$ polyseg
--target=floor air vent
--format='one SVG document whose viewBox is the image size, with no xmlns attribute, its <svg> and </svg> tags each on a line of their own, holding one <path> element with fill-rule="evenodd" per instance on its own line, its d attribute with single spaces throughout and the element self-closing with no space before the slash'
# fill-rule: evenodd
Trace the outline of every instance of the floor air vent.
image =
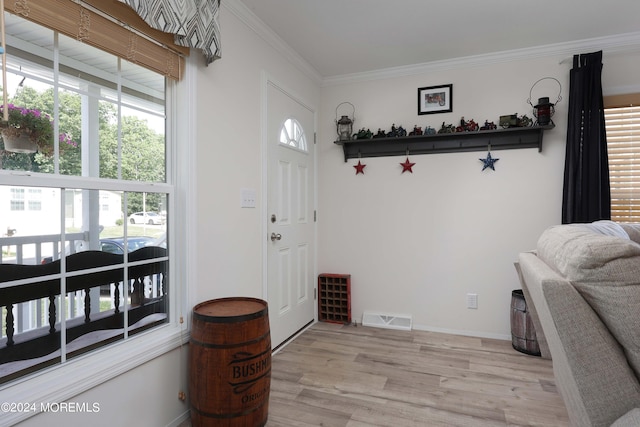
<svg viewBox="0 0 640 427">
<path fill-rule="evenodd" d="M 403 330 L 411 330 L 412 324 L 412 319 L 411 315 L 405 315 L 391 314 L 368 312 L 364 312 L 362 324 L 365 326 Z"/>
</svg>

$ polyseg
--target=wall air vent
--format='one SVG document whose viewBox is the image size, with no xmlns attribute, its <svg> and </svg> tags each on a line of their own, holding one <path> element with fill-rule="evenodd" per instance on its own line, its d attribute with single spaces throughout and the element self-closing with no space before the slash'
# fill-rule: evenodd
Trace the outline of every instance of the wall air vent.
<svg viewBox="0 0 640 427">
<path fill-rule="evenodd" d="M 369 312 L 365 311 L 363 314 L 362 326 L 368 326 L 382 328 L 402 330 L 411 330 L 412 326 L 412 315 L 406 315 Z"/>
</svg>

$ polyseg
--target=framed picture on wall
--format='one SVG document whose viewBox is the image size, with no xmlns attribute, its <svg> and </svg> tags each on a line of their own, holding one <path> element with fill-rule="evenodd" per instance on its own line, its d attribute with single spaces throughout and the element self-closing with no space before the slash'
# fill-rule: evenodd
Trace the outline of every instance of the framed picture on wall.
<svg viewBox="0 0 640 427">
<path fill-rule="evenodd" d="M 452 112 L 452 84 L 435 86 L 419 88 L 418 91 L 418 115 Z"/>
</svg>

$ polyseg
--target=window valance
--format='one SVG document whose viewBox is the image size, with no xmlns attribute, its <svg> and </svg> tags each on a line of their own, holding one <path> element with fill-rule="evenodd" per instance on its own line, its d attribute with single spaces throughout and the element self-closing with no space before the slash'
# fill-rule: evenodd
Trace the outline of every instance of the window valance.
<svg viewBox="0 0 640 427">
<path fill-rule="evenodd" d="M 220 0 L 119 0 L 131 7 L 151 27 L 164 32 L 174 34 L 176 44 L 181 46 L 197 48 L 203 51 L 207 64 L 220 57 L 220 34 L 218 20 Z"/>
<path fill-rule="evenodd" d="M 220 38 L 218 20 L 220 0 L 5 0 L 5 7 L 7 11 L 141 65 L 173 79 L 180 79 L 184 68 L 184 56 L 189 55 L 189 48 L 195 48 L 203 51 L 207 64 L 220 57 Z"/>
<path fill-rule="evenodd" d="M 116 0 L 5 0 L 4 5 L 6 11 L 83 42 L 174 79 L 180 79 L 184 66 L 184 56 L 189 54 L 190 49 L 174 44 L 172 36 L 152 28 L 127 5 Z"/>
</svg>

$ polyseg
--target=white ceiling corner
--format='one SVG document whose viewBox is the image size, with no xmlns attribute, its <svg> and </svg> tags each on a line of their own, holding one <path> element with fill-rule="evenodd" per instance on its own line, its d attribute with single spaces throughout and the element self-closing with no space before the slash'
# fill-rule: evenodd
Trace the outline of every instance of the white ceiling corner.
<svg viewBox="0 0 640 427">
<path fill-rule="evenodd" d="M 558 55 L 570 58 L 573 54 L 602 49 L 606 55 L 640 51 L 640 26 L 637 19 L 640 14 L 640 3 L 636 0 L 619 0 L 612 2 L 597 0 L 539 0 L 535 2 L 519 0 L 461 0 L 435 3 L 422 0 L 400 0 L 395 2 L 369 0 L 223 0 L 223 5 L 296 66 L 316 81 L 326 85 L 427 72 L 434 69 L 444 69 L 539 56 Z"/>
</svg>

